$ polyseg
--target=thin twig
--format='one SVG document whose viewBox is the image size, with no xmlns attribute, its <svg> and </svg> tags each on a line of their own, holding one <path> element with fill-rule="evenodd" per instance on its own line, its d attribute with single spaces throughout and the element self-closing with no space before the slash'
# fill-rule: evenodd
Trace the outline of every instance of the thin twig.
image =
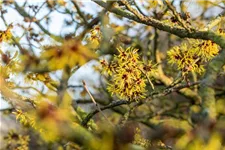
<svg viewBox="0 0 225 150">
<path fill-rule="evenodd" d="M 136 108 L 142 104 L 142 102 L 140 101 L 136 103 L 132 106 L 128 105 L 129 106 L 129 110 L 125 113 L 121 120 L 119 124 L 120 127 L 124 126 L 128 120 L 130 118 L 131 114 L 135 109 Z"/>
<path fill-rule="evenodd" d="M 18 43 L 16 39 L 12 34 L 12 39 L 15 44 L 18 48 L 20 50 L 21 54 L 26 54 L 27 52 L 21 45 L 19 42 Z M 1 13 L 1 17 L 6 27 L 9 26 L 6 21 L 4 15 L 3 17 L 3 13 Z"/>
<path fill-rule="evenodd" d="M 12 89 L 16 89 L 25 90 L 29 90 L 30 89 L 35 91 L 41 95 L 44 96 L 45 96 L 47 95 L 42 93 L 42 92 L 35 88 L 31 86 L 23 86 L 25 87 L 21 86 L 17 85 L 19 86 L 12 87 Z"/>
<path fill-rule="evenodd" d="M 128 10 L 140 19 L 143 19 L 145 16 L 141 14 L 135 9 L 131 7 L 129 3 L 125 0 L 121 0 L 121 1 L 125 6 Z"/>
<path fill-rule="evenodd" d="M 80 9 L 78 5 L 75 0 L 73 0 L 71 1 L 77 10 L 77 12 L 79 15 L 83 20 L 86 26 L 88 26 L 88 22 L 84 14 Z"/>
<path fill-rule="evenodd" d="M 119 106 L 127 104 L 132 103 L 131 101 L 123 100 L 117 100 L 119 101 L 114 101 L 108 105 L 101 108 L 100 111 L 98 110 L 100 109 L 95 110 L 87 115 L 87 117 L 82 121 L 82 125 L 85 126 L 86 126 L 89 121 L 93 116 L 99 112 L 100 112 L 103 110 L 104 110 L 116 107 L 117 106 Z"/>
<path fill-rule="evenodd" d="M 138 106 L 144 103 L 144 101 L 148 101 L 149 101 L 149 99 L 165 96 L 173 92 L 177 92 L 184 88 L 190 87 L 196 85 L 200 84 L 200 81 L 197 82 L 193 83 L 192 83 L 188 85 L 186 84 L 175 87 L 169 88 L 171 89 L 166 89 L 163 91 L 155 92 L 155 91 L 153 92 L 143 101 L 138 101 L 137 104 Z M 136 102 L 136 101 L 119 100 L 117 101 L 113 101 L 108 105 L 93 111 L 87 115 L 85 119 L 81 122 L 82 126 L 87 126 L 87 124 L 92 117 L 99 112 L 101 112 L 103 115 L 102 110 L 111 109 L 118 106 L 130 104 Z"/>
<path fill-rule="evenodd" d="M 194 29 L 191 31 L 187 30 L 187 29 L 169 25 L 159 20 L 149 17 L 144 16 L 143 18 L 138 17 L 129 12 L 125 11 L 122 9 L 113 7 L 112 9 L 108 9 L 108 11 L 128 19 L 131 20 L 135 21 L 139 23 L 158 28 L 160 30 L 165 31 L 178 36 L 182 38 L 186 37 L 187 38 L 201 39 L 206 40 L 210 40 L 221 46 L 223 48 L 225 48 L 225 44 L 224 40 L 225 38 L 223 36 L 216 33 L 212 31 L 201 31 Z M 102 1 L 97 1 L 91 0 L 96 3 L 102 7 L 106 9 L 107 5 L 108 4 Z M 142 16 L 144 15 L 139 14 Z M 223 16 L 224 14 L 220 15 Z"/>
<path fill-rule="evenodd" d="M 172 12 L 175 17 L 182 27 L 183 27 L 187 30 L 190 31 L 190 29 L 186 24 L 179 14 L 178 14 L 176 10 L 170 3 L 170 2 L 167 1 L 169 0 L 165 0 L 166 3 L 168 7 Z"/>
<path fill-rule="evenodd" d="M 113 126 L 114 126 L 110 121 L 104 114 L 101 110 L 100 106 L 97 104 L 94 98 L 88 89 L 84 80 L 82 82 L 85 90 L 86 90 L 92 101 L 95 105 L 98 110 L 102 115 L 109 123 L 110 124 Z"/>
<path fill-rule="evenodd" d="M 81 85 L 68 85 L 67 88 L 83 88 L 83 86 Z"/>
<path fill-rule="evenodd" d="M 153 91 L 155 89 L 153 84 L 148 76 L 146 72 L 144 72 L 141 68 L 140 70 L 146 77 Z"/>
<path fill-rule="evenodd" d="M 45 28 L 44 29 L 44 25 L 43 27 L 42 25 L 38 20 L 34 22 L 44 33 L 48 35 L 55 40 L 61 42 L 62 38 L 59 36 L 55 35 L 51 33 Z M 30 19 L 34 18 L 28 14 L 25 10 L 25 9 L 19 6 L 17 2 L 14 3 L 15 9 L 15 11 L 16 9 L 18 13 L 25 18 L 28 17 Z"/>
<path fill-rule="evenodd" d="M 136 0 L 133 0 L 134 4 L 139 12 L 143 15 L 145 15 L 145 14 L 141 9 L 136 2 Z"/>
</svg>

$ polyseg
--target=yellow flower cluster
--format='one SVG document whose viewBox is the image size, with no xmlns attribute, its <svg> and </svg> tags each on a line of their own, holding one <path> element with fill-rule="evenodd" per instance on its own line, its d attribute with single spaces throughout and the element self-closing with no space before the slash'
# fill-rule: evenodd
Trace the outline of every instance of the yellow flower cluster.
<svg viewBox="0 0 225 150">
<path fill-rule="evenodd" d="M 122 99 L 135 100 L 142 99 L 140 98 L 145 98 L 147 90 L 145 89 L 146 85 L 146 77 L 150 75 L 151 73 L 155 71 L 154 66 L 151 64 L 144 64 L 139 58 L 138 49 L 134 49 L 130 47 L 125 50 L 124 49 L 120 47 L 118 50 L 119 54 L 114 56 L 114 60 L 113 61 L 109 63 L 105 60 L 101 60 L 101 64 L 103 67 L 103 71 L 105 72 L 112 77 L 108 87 L 109 92 L 110 92 L 115 95 Z"/>
<path fill-rule="evenodd" d="M 72 39 L 68 40 L 67 40 L 61 45 L 63 46 L 52 46 L 46 47 L 44 52 L 42 53 L 41 58 L 41 59 L 50 61 L 48 63 L 49 66 L 48 66 L 50 70 L 56 70 L 65 68 L 66 66 L 72 68 L 76 65 L 82 65 L 86 63 L 88 61 L 96 57 L 94 53 L 85 46 L 79 41 Z"/>
<path fill-rule="evenodd" d="M 201 57 L 202 60 L 206 62 L 207 61 L 211 60 L 212 58 L 218 54 L 219 50 L 219 48 L 217 44 L 212 42 L 213 41 L 207 40 L 208 41 L 204 41 L 194 40 L 196 41 L 195 46 L 195 48 L 194 46 L 192 50 L 194 54 L 195 53 L 200 57 Z"/>
<path fill-rule="evenodd" d="M 148 148 L 150 145 L 151 147 L 151 141 L 142 137 L 140 128 L 136 128 L 134 139 L 133 144 L 139 145 L 143 147 Z"/>
<path fill-rule="evenodd" d="M 18 54 L 18 52 L 15 53 L 13 57 L 11 57 L 8 55 L 4 53 L 0 50 L 0 59 L 3 60 L 1 61 L 5 63 L 5 65 L 2 63 L 0 63 L 0 71 L 1 75 L 4 79 L 8 79 L 10 76 L 11 75 L 17 73 L 19 73 L 21 70 L 21 66 L 17 58 Z"/>
<path fill-rule="evenodd" d="M 40 81 L 44 83 L 50 90 L 56 91 L 59 84 L 57 81 L 52 80 L 52 79 L 48 73 L 41 73 L 43 74 L 37 73 L 29 73 L 27 76 L 28 81 L 29 79 L 35 81 Z"/>
<path fill-rule="evenodd" d="M 177 65 L 179 70 L 180 70 L 184 73 L 189 73 L 187 72 L 193 71 L 199 73 L 203 73 L 204 71 L 204 67 L 203 63 L 208 61 L 218 54 L 219 50 L 219 46 L 211 41 L 209 40 L 205 41 L 201 40 L 191 40 L 187 43 L 183 43 L 179 46 L 176 46 L 167 52 L 169 60 L 168 62 L 171 64 L 175 64 Z"/>
<path fill-rule="evenodd" d="M 23 126 L 28 126 L 33 128 L 36 129 L 37 129 L 35 118 L 31 116 L 31 114 L 26 113 L 28 112 L 22 112 L 24 111 L 18 109 L 14 112 L 12 113 L 16 115 L 16 120 L 19 120 L 21 124 L 25 125 Z"/>
<path fill-rule="evenodd" d="M 16 115 L 16 119 L 20 121 L 20 123 L 26 126 L 31 127 L 36 130 L 45 141 L 50 142 L 57 140 L 60 136 L 60 134 L 63 134 L 61 127 L 66 124 L 68 128 L 69 127 L 72 127 L 78 124 L 75 121 L 75 117 L 70 111 L 70 109 L 68 109 L 69 104 L 67 105 L 63 108 L 64 106 L 60 105 L 59 107 L 55 106 L 54 104 L 46 100 L 50 100 L 54 101 L 55 97 L 50 99 L 50 97 L 46 98 L 46 99 L 42 97 L 42 99 L 39 97 L 36 98 L 39 99 L 39 103 L 37 105 L 36 110 L 31 110 L 27 112 L 25 112 L 21 110 L 17 110 L 14 112 L 12 112 Z"/>
<path fill-rule="evenodd" d="M 11 31 L 10 31 L 13 26 L 11 25 L 4 31 L 0 31 L 0 43 L 3 42 L 5 42 L 11 39 L 12 38 L 12 34 Z"/>
<path fill-rule="evenodd" d="M 11 131 L 8 132 L 7 136 L 4 137 L 4 139 L 6 142 L 5 148 L 3 149 L 7 149 L 22 150 L 29 150 L 29 145 L 30 139 L 29 135 L 21 135 L 11 130 Z"/>
<path fill-rule="evenodd" d="M 90 48 L 95 49 L 99 47 L 102 37 L 102 32 L 101 34 L 100 26 L 98 25 L 96 26 L 91 30 L 90 29 L 90 34 L 88 38 L 88 43 L 89 41 L 88 45 Z"/>
</svg>

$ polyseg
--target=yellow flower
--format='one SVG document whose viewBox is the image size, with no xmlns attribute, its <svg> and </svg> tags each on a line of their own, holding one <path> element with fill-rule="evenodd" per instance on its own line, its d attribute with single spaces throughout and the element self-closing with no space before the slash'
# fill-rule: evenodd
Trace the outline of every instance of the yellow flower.
<svg viewBox="0 0 225 150">
<path fill-rule="evenodd" d="M 29 143 L 30 139 L 29 135 L 25 135 L 19 134 L 16 132 L 12 130 L 10 130 L 7 135 L 3 138 L 5 145 L 3 149 L 9 149 L 24 150 L 29 150 Z"/>
<path fill-rule="evenodd" d="M 62 0 L 57 0 L 57 2 L 60 6 L 64 6 L 68 3 L 66 1 Z"/>
<path fill-rule="evenodd" d="M 11 25 L 4 31 L 0 31 L 0 44 L 2 42 L 6 42 L 12 38 L 12 34 L 11 31 L 10 31 L 13 26 Z"/>
<path fill-rule="evenodd" d="M 100 28 L 100 26 L 98 25 L 93 28 L 95 29 L 90 30 L 90 34 L 88 38 L 88 47 L 93 48 L 91 49 L 95 49 L 99 47 L 101 39 L 102 39 L 102 34 Z"/>
<path fill-rule="evenodd" d="M 193 41 L 190 43 L 193 44 L 197 45 L 194 48 L 194 50 L 198 56 L 199 56 L 205 61 L 207 61 L 211 59 L 218 54 L 219 50 L 219 46 L 215 43 L 213 43 L 213 42 L 209 40 L 205 41 L 199 41 L 197 39 L 194 44 Z"/>
<path fill-rule="evenodd" d="M 218 33 L 223 36 L 225 36 L 225 29 L 220 28 L 217 30 L 217 34 Z"/>
<path fill-rule="evenodd" d="M 158 3 L 158 0 L 150 0 L 148 1 L 150 6 L 150 7 L 154 8 L 157 7 Z"/>
<path fill-rule="evenodd" d="M 121 47 L 117 49 L 119 53 L 118 55 L 115 55 L 113 61 L 109 63 L 107 61 L 103 60 L 102 59 L 101 64 L 103 68 L 103 72 L 107 73 L 112 77 L 109 84 L 108 85 L 108 91 L 122 99 L 133 100 L 137 100 L 145 97 L 147 90 L 145 89 L 146 85 L 146 78 L 147 76 L 151 76 L 154 69 L 154 65 L 152 65 L 151 61 L 146 64 L 143 65 L 143 63 L 139 58 L 139 54 L 137 53 L 138 49 L 134 49 L 130 47 L 125 50 Z"/>
<path fill-rule="evenodd" d="M 134 49 L 130 47 L 125 50 L 121 47 L 120 47 L 117 49 L 119 53 L 119 55 L 114 57 L 117 59 L 118 59 L 118 63 L 121 63 L 123 65 L 135 65 L 140 61 L 138 60 L 139 58 L 138 52 L 137 54 L 138 49 Z M 130 61 L 127 61 L 128 60 Z"/>
<path fill-rule="evenodd" d="M 157 71 L 157 65 L 152 63 L 152 61 L 150 60 L 145 63 L 143 63 L 142 68 L 143 71 L 146 76 L 147 76 L 148 80 L 150 80 L 149 77 L 154 76 L 154 75 Z"/>
<path fill-rule="evenodd" d="M 104 60 L 100 60 L 100 63 L 103 68 L 104 68 L 103 73 L 105 73 L 109 75 L 112 75 L 113 72 L 114 74 L 117 67 L 117 64 L 115 63 L 110 62 L 112 63 L 108 63 L 106 60 L 102 59 Z"/>
<path fill-rule="evenodd" d="M 204 72 L 204 68 L 203 63 L 208 61 L 212 59 L 213 57 L 217 55 L 219 51 L 219 46 L 214 43 L 208 40 L 208 41 L 193 40 L 189 40 L 189 43 L 182 43 L 179 47 L 177 46 L 174 47 L 170 50 L 167 53 L 169 60 L 168 62 L 171 64 L 176 64 L 179 70 L 180 70 L 184 73 L 188 73 L 188 72 L 192 71 L 202 74 L 200 73 Z"/>
<path fill-rule="evenodd" d="M 172 48 L 172 49 L 167 52 L 168 58 L 169 56 L 169 61 L 167 61 L 171 64 L 180 64 L 183 57 L 183 56 L 179 47 L 177 46 L 175 47 Z"/>
<path fill-rule="evenodd" d="M 30 73 L 27 75 L 27 79 L 32 79 L 30 80 L 36 81 L 38 80 L 42 82 L 51 90 L 56 91 L 59 84 L 57 81 L 52 80 L 52 79 L 48 73 L 41 73 L 43 74 L 37 73 Z"/>
</svg>

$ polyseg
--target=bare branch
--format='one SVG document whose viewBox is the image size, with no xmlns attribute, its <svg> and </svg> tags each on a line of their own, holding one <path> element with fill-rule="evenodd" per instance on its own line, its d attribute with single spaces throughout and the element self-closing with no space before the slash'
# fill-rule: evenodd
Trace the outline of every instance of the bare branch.
<svg viewBox="0 0 225 150">
<path fill-rule="evenodd" d="M 138 14 L 134 15 L 132 13 L 122 10 L 123 9 L 113 7 L 113 8 L 107 10 L 118 15 L 134 21 L 147 25 L 155 27 L 160 30 L 165 31 L 178 36 L 182 38 L 192 38 L 197 39 L 210 40 L 216 43 L 222 47 L 223 48 L 225 48 L 225 39 L 223 36 L 211 31 L 201 31 L 195 30 L 189 31 L 183 28 L 172 26 L 155 19 L 151 17 L 147 17 Z M 106 3 L 102 1 L 93 1 L 96 3 L 101 6 L 105 8 L 107 7 L 107 3 Z M 135 16 L 138 15 L 139 17 Z"/>
<path fill-rule="evenodd" d="M 144 103 L 144 101 L 148 101 L 153 98 L 165 96 L 173 92 L 177 92 L 182 89 L 185 88 L 200 84 L 200 82 L 194 82 L 196 83 L 192 83 L 188 85 L 186 84 L 175 87 L 173 87 L 169 89 L 165 89 L 164 91 L 156 92 L 152 92 L 145 100 L 136 102 L 136 101 L 132 101 L 122 100 L 114 101 L 112 102 L 108 105 L 93 111 L 94 112 L 89 113 L 85 119 L 83 120 L 81 124 L 84 126 L 87 126 L 87 124 L 92 117 L 99 112 L 102 112 L 102 110 L 111 109 L 118 106 L 130 104 L 135 102 L 138 104 L 136 105 L 140 105 Z"/>
<path fill-rule="evenodd" d="M 77 12 L 79 15 L 83 20 L 86 26 L 88 25 L 87 19 L 86 18 L 82 11 L 81 12 L 80 8 L 76 2 L 76 0 L 72 0 L 71 2 L 72 2 L 77 10 Z"/>
<path fill-rule="evenodd" d="M 166 3 L 168 7 L 172 12 L 175 17 L 178 21 L 182 27 L 183 27 L 188 31 L 190 31 L 190 29 L 186 24 L 179 14 L 178 14 L 176 10 L 170 3 L 170 2 L 167 1 L 169 0 L 165 0 Z"/>
<path fill-rule="evenodd" d="M 101 111 L 104 110 L 114 108 L 114 107 L 123 105 L 131 103 L 130 101 L 122 100 L 117 100 L 119 101 L 114 101 L 108 105 L 101 108 L 100 109 Z M 96 110 L 95 110 L 87 115 L 87 117 L 83 120 L 81 124 L 84 126 L 86 126 L 89 121 L 93 116 L 99 112 L 100 112 L 98 109 Z"/>
<path fill-rule="evenodd" d="M 61 37 L 59 36 L 54 35 L 48 31 L 48 30 L 43 27 L 39 21 L 35 21 L 35 23 L 43 32 L 51 37 L 55 40 L 57 41 L 61 41 Z M 17 4 L 17 2 L 13 3 L 15 4 L 15 8 L 20 15 L 24 17 L 28 17 L 28 18 L 32 19 L 33 17 L 29 15 L 26 11 Z"/>
</svg>

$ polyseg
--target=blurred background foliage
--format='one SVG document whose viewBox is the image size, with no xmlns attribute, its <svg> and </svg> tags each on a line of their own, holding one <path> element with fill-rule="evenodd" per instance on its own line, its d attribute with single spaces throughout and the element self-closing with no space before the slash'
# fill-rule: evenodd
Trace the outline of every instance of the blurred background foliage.
<svg viewBox="0 0 225 150">
<path fill-rule="evenodd" d="M 45 150 L 51 149 L 64 150 L 140 150 L 146 149 L 153 150 L 163 149 L 168 150 L 174 149 L 181 150 L 225 150 L 225 43 L 225 31 L 224 24 L 225 0 L 132 0 L 110 1 L 106 0 L 90 1 L 66 0 L 42 0 L 38 1 L 24 0 L 0 0 L 0 53 L 1 57 L 0 78 L 1 103 L 8 102 L 7 106 L 1 105 L 0 111 L 1 121 L 0 148 L 4 150 L 26 150 L 30 149 Z"/>
</svg>

